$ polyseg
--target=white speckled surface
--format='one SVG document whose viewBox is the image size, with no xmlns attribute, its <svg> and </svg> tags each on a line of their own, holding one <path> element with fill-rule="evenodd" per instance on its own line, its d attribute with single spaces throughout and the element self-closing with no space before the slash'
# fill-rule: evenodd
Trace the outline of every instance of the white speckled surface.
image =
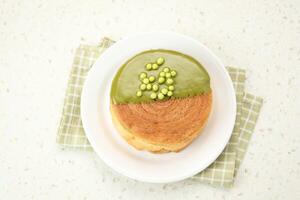
<svg viewBox="0 0 300 200">
<path fill-rule="evenodd" d="M 160 1 L 156 0 L 100 1 L 93 0 L 63 1 L 42 1 L 0 0 L 0 199 L 163 199 L 300 199 L 300 133 L 300 99 L 298 94 L 300 87 L 300 0 L 278 0 L 230 0 L 226 1 L 212 0 L 173 1 L 169 0 Z M 234 188 L 227 190 L 216 188 L 190 180 L 165 185 L 140 183 L 123 177 L 108 169 L 94 153 L 67 151 L 61 151 L 55 143 L 55 138 L 74 49 L 82 42 L 95 43 L 103 36 L 109 36 L 115 39 L 137 31 L 158 30 L 174 31 L 192 36 L 204 43 L 218 55 L 226 65 L 232 65 L 246 68 L 248 73 L 247 89 L 265 98 L 265 103 L 247 154 L 238 175 Z"/>
</svg>

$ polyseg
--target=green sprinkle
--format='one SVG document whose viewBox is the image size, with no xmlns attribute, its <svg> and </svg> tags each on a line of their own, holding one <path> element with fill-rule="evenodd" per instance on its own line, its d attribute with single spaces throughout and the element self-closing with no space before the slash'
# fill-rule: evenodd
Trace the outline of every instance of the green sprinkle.
<svg viewBox="0 0 300 200">
<path fill-rule="evenodd" d="M 152 86 L 151 84 L 147 84 L 146 86 L 147 90 L 151 90 Z"/>
<path fill-rule="evenodd" d="M 165 95 L 169 92 L 168 91 L 166 88 L 162 88 L 164 89 L 161 89 L 161 93 Z"/>
<path fill-rule="evenodd" d="M 172 85 L 168 86 L 168 90 L 171 91 L 175 90 L 174 89 L 174 87 L 175 86 Z"/>
<path fill-rule="evenodd" d="M 146 84 L 142 84 L 141 83 L 140 88 L 142 91 L 146 89 Z"/>
<path fill-rule="evenodd" d="M 170 78 L 168 78 L 166 82 L 168 85 L 174 84 L 173 83 L 174 81 Z"/>
<path fill-rule="evenodd" d="M 154 91 L 158 91 L 159 87 L 157 84 L 153 84 L 152 89 Z"/>
<path fill-rule="evenodd" d="M 155 62 L 153 65 L 152 63 L 152 69 L 156 70 L 157 68 L 158 70 L 158 66 Z"/>
<path fill-rule="evenodd" d="M 175 77 L 177 74 L 178 73 L 174 70 L 173 70 L 170 72 L 172 77 Z"/>
<path fill-rule="evenodd" d="M 148 78 L 144 78 L 142 82 L 145 84 L 148 84 L 149 83 L 149 79 Z"/>
<path fill-rule="evenodd" d="M 173 92 L 172 91 L 168 91 L 167 93 L 167 97 L 168 95 L 169 97 L 173 95 Z"/>
<path fill-rule="evenodd" d="M 154 76 L 150 76 L 149 79 L 150 82 L 154 82 L 155 81 L 155 77 Z"/>
<path fill-rule="evenodd" d="M 158 93 L 157 97 L 159 97 L 157 98 L 161 100 L 165 97 L 164 96 L 162 93 Z"/>
<path fill-rule="evenodd" d="M 169 72 L 165 74 L 166 78 L 170 78 L 171 76 L 171 72 L 170 74 Z"/>
<path fill-rule="evenodd" d="M 141 97 L 142 95 L 142 91 L 139 90 L 136 92 L 136 96 Z"/>
<path fill-rule="evenodd" d="M 164 77 L 165 77 L 166 73 L 165 75 L 165 71 L 164 73 L 163 71 L 159 73 L 159 76 Z"/>
<path fill-rule="evenodd" d="M 157 95 L 156 93 L 151 93 L 150 98 L 152 99 L 156 99 Z"/>
<path fill-rule="evenodd" d="M 160 57 L 159 57 L 156 62 L 158 65 L 162 65 L 164 62 L 165 61 L 164 58 Z"/>
<path fill-rule="evenodd" d="M 149 62 L 146 66 L 146 68 L 148 71 L 152 69 L 152 64 L 150 63 Z"/>
<path fill-rule="evenodd" d="M 171 70 L 167 67 L 166 67 L 162 70 L 166 73 L 170 71 Z"/>
<path fill-rule="evenodd" d="M 160 77 L 158 80 L 159 83 L 161 84 L 165 82 L 165 78 L 164 77 Z"/>
<path fill-rule="evenodd" d="M 142 74 L 141 72 L 139 76 L 141 80 L 147 77 L 147 74 L 145 72 L 142 72 Z"/>
</svg>

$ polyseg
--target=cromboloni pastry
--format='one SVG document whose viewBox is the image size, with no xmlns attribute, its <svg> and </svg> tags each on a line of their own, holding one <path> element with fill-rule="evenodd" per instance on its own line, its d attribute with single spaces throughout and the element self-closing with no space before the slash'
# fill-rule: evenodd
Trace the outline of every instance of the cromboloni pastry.
<svg viewBox="0 0 300 200">
<path fill-rule="evenodd" d="M 210 79 L 208 74 L 202 65 L 195 59 L 187 55 L 174 51 L 157 49 L 143 52 L 136 55 L 123 64 L 113 79 L 111 90 L 111 108 L 112 119 L 118 131 L 127 142 L 138 150 L 144 150 L 157 153 L 178 152 L 188 146 L 193 140 L 199 136 L 207 121 L 212 107 L 212 92 L 210 86 Z"/>
</svg>

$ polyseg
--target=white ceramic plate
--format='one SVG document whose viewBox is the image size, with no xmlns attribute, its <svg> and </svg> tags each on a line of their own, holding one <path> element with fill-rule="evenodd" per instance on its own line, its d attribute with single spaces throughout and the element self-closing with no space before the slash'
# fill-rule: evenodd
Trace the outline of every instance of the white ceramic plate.
<svg viewBox="0 0 300 200">
<path fill-rule="evenodd" d="M 81 99 L 81 115 L 84 129 L 89 140 L 95 151 L 106 164 L 121 174 L 140 181 L 158 183 L 164 183 L 178 181 L 193 176 L 208 167 L 220 154 L 228 142 L 232 132 L 235 120 L 236 112 L 236 103 L 234 89 L 230 78 L 225 68 L 218 58 L 208 49 L 204 45 L 189 37 L 169 32 L 151 32 L 149 33 L 143 33 L 120 40 L 103 53 L 91 69 L 85 82 Z M 109 108 L 110 100 L 110 89 L 112 80 L 119 67 L 131 57 L 142 51 L 150 49 L 166 49 L 178 51 L 191 56 L 196 59 L 203 65 L 210 75 L 213 94 L 213 108 L 207 124 L 201 135 L 190 145 L 185 149 L 178 153 L 154 154 L 143 151 L 139 151 L 130 146 L 126 141 L 122 139 L 112 124 Z"/>
</svg>

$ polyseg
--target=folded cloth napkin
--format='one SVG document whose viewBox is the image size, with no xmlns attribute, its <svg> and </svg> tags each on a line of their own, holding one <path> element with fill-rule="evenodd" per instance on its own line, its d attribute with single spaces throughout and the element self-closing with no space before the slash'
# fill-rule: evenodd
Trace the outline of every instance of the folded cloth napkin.
<svg viewBox="0 0 300 200">
<path fill-rule="evenodd" d="M 255 127 L 263 101 L 262 98 L 249 94 L 244 92 L 245 80 L 246 79 L 245 70 L 232 67 L 227 67 L 235 89 L 237 102 L 237 114 L 234 129 L 230 140 L 223 152 L 210 166 L 192 178 L 199 181 L 211 184 L 215 186 L 230 187 L 233 185 L 234 178 L 247 149 L 250 139 Z M 64 147 L 86 150 L 93 150 L 88 140 L 85 135 L 80 116 L 80 100 L 83 83 L 89 70 L 97 59 L 105 49 L 106 49 L 115 42 L 107 38 L 103 38 L 98 46 L 80 45 L 76 51 L 66 93 L 61 121 L 57 135 L 57 143 Z"/>
</svg>

